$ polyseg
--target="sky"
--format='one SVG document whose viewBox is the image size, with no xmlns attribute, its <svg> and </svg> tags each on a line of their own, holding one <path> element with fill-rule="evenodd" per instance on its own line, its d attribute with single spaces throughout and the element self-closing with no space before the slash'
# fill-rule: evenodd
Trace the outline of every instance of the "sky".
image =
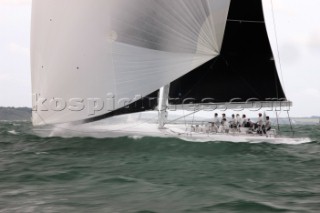
<svg viewBox="0 0 320 213">
<path fill-rule="evenodd" d="M 305 116 L 320 115 L 320 10 L 320 1 L 316 0 L 272 0 L 273 4 L 276 30 L 275 34 L 278 41 L 278 49 L 280 56 L 281 69 L 278 70 L 281 77 L 287 98 L 293 102 L 293 107 L 291 110 L 291 115 L 296 117 Z M 26 106 L 31 107 L 31 95 L 30 46 L 31 3 L 31 0 L 0 0 L 0 106 L 13 106 L 17 107 Z"/>
</svg>

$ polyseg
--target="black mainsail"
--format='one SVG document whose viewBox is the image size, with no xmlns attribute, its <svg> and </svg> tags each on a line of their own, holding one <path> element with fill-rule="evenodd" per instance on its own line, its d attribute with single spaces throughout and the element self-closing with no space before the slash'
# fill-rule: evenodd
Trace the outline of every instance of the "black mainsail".
<svg viewBox="0 0 320 213">
<path fill-rule="evenodd" d="M 216 103 L 239 102 L 244 102 L 254 99 L 262 102 L 271 100 L 286 101 L 286 97 L 279 79 L 264 20 L 262 4 L 261 1 L 253 0 L 239 1 L 241 0 L 232 0 L 230 6 L 222 49 L 220 55 L 170 84 L 170 104 L 182 104 L 184 100 L 192 99 L 192 103 L 205 103 L 208 101 Z"/>
</svg>

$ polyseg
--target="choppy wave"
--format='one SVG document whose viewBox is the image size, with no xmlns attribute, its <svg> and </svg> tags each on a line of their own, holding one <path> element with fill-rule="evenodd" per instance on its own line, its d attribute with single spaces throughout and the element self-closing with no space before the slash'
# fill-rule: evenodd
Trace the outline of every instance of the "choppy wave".
<svg viewBox="0 0 320 213">
<path fill-rule="evenodd" d="M 16 135 L 20 134 L 14 130 L 10 130 L 10 131 L 7 132 L 14 135 Z"/>
<path fill-rule="evenodd" d="M 43 138 L 34 135 L 30 123 L 8 123 L 0 123 L 0 212 L 160 212 L 300 212 L 319 212 L 320 182 L 320 130 L 318 126 L 296 126 L 296 136 L 311 138 L 313 142 L 300 145 L 260 143 L 241 143 L 221 142 L 191 143 L 173 138 L 143 138 L 129 137 L 103 139 L 85 138 L 61 138 L 57 137 Z M 11 134 L 12 130 L 20 134 Z"/>
</svg>

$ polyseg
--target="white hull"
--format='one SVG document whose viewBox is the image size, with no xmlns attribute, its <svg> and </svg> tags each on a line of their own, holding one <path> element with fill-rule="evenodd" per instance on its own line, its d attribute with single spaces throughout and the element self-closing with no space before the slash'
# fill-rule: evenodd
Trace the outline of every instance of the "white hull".
<svg viewBox="0 0 320 213">
<path fill-rule="evenodd" d="M 219 141 L 236 142 L 240 142 L 259 143 L 264 142 L 278 144 L 299 144 L 311 142 L 310 138 L 292 138 L 276 136 L 272 136 L 268 137 L 264 135 L 262 136 L 254 134 L 236 133 L 215 133 L 193 132 L 189 130 L 188 125 L 182 124 L 167 124 L 164 129 L 159 129 L 156 120 L 158 114 L 155 112 L 149 112 L 145 113 L 141 113 L 119 116 L 93 123 L 80 125 L 70 125 L 64 124 L 43 128 L 33 129 L 37 134 L 43 137 L 63 137 L 67 138 L 72 137 L 84 137 L 105 138 L 128 137 L 136 138 L 149 137 L 176 138 L 192 142 L 215 142 Z M 191 121 L 185 121 L 189 123 Z"/>
</svg>

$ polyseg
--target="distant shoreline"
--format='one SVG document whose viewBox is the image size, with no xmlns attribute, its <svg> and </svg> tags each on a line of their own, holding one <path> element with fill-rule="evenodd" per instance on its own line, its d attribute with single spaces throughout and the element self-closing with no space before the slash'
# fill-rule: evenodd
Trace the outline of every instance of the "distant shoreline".
<svg viewBox="0 0 320 213">
<path fill-rule="evenodd" d="M 28 107 L 0 107 L 0 121 L 31 121 L 32 113 L 32 109 Z M 312 116 L 308 117 L 292 117 L 293 124 L 311 124 L 317 125 L 315 124 L 320 124 L 320 116 Z M 284 123 L 282 122 L 288 119 L 283 117 L 279 118 L 281 120 L 280 123 Z M 286 123 L 288 122 L 283 122 Z"/>
<path fill-rule="evenodd" d="M 27 107 L 0 107 L 0 121 L 31 121 L 32 113 L 32 109 Z"/>
</svg>

